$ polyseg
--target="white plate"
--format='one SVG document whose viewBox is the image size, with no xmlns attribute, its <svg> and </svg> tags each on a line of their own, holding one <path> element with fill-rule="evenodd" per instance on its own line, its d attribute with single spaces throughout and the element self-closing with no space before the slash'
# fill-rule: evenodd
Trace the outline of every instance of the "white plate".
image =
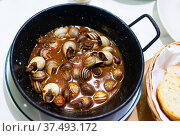
<svg viewBox="0 0 180 136">
<path fill-rule="evenodd" d="M 171 37 L 176 41 L 180 41 L 180 0 L 157 0 L 157 7 L 160 18 L 161 21 L 164 26 Z"/>
<path fill-rule="evenodd" d="M 10 71 L 9 56 L 9 51 L 6 58 L 5 67 L 5 76 L 6 90 L 8 93 L 9 97 L 11 100 L 13 104 L 16 109 L 17 110 L 12 112 L 17 112 L 22 115 L 22 119 L 20 120 L 28 120 L 45 121 L 55 121 L 59 120 L 41 112 L 38 110 L 27 101 L 21 94 L 16 87 L 15 83 L 13 81 L 12 76 Z M 140 88 L 135 95 L 131 101 L 119 111 L 114 114 L 111 115 L 101 119 L 102 120 L 117 120 L 122 121 L 126 119 L 131 113 L 135 107 L 138 102 L 141 95 L 141 88 Z M 15 113 L 11 113 L 13 114 Z M 123 112 L 124 111 L 126 112 Z"/>
</svg>

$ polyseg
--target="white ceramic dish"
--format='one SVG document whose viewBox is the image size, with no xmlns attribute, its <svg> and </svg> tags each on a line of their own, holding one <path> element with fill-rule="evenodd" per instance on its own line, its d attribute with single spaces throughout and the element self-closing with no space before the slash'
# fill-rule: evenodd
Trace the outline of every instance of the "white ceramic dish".
<svg viewBox="0 0 180 136">
<path fill-rule="evenodd" d="M 9 60 L 9 52 L 8 52 L 5 64 L 5 77 L 6 89 L 11 100 L 16 108 L 18 112 L 20 112 L 24 118 L 24 120 L 28 120 L 45 121 L 53 121 L 60 120 L 41 112 L 31 105 L 21 94 L 16 87 L 13 81 L 12 76 L 10 71 Z M 121 113 L 120 112 L 116 112 L 116 113 L 101 119 L 102 120 L 108 120 L 106 121 L 112 120 L 110 121 L 117 120 L 122 121 L 126 119 L 131 113 L 135 107 L 140 97 L 141 93 L 141 88 L 136 94 L 132 100 L 125 106 L 121 112 L 124 110 L 127 111 L 126 113 L 121 115 Z M 121 116 L 118 115 L 120 114 Z"/>
<path fill-rule="evenodd" d="M 180 0 L 157 0 L 157 7 L 160 18 L 161 21 L 167 31 L 172 38 L 176 41 L 180 41 Z"/>
</svg>

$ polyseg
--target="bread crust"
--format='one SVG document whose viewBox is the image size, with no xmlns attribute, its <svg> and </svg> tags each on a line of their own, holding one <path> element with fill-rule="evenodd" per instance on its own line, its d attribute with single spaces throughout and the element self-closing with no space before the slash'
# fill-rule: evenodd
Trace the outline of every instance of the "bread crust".
<svg viewBox="0 0 180 136">
<path fill-rule="evenodd" d="M 172 88 L 170 89 L 164 88 L 167 87 L 171 86 L 166 84 L 170 82 L 166 82 L 169 80 L 171 80 L 170 83 L 175 83 L 173 82 L 177 81 L 178 84 L 179 82 L 177 80 L 180 80 L 179 77 L 180 71 L 179 73 L 180 67 L 180 66 L 172 66 L 167 68 L 167 72 L 165 76 L 158 86 L 157 89 L 157 96 L 159 103 L 160 106 L 163 111 L 167 116 L 170 120 L 176 121 L 180 121 L 180 113 L 178 112 L 177 114 L 177 111 L 179 111 L 180 106 L 176 108 L 174 108 L 174 104 L 175 103 L 172 103 L 176 101 L 167 101 L 172 99 L 170 98 L 173 94 L 173 97 L 171 98 L 175 98 L 174 97 L 179 99 L 180 97 L 179 97 L 177 92 L 176 91 L 179 91 L 180 92 L 179 88 L 177 89 L 175 89 L 175 92 L 172 92 L 173 89 Z M 175 81 L 172 80 L 174 79 Z M 178 72 L 178 76 L 177 74 Z M 171 108 L 172 106 L 173 108 Z"/>
<path fill-rule="evenodd" d="M 160 83 L 157 89 L 157 95 L 160 106 L 163 111 L 170 120 L 176 121 L 180 121 L 180 116 L 177 116 L 170 112 L 165 105 L 163 100 L 159 92 L 159 87 L 161 83 Z"/>
</svg>

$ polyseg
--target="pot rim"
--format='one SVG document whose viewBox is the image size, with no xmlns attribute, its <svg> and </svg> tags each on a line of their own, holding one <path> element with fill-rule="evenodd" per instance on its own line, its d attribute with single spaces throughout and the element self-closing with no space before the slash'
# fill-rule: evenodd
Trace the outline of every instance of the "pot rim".
<svg viewBox="0 0 180 136">
<path fill-rule="evenodd" d="M 47 8 L 40 11 L 28 19 L 21 27 L 17 33 L 12 43 L 10 53 L 10 70 L 14 81 L 16 86 L 25 99 L 36 108 L 41 111 L 51 116 L 59 119 L 68 120 L 74 120 L 78 121 L 83 120 L 94 120 L 105 117 L 114 113 L 121 109 L 130 102 L 130 101 L 134 96 L 140 87 L 143 79 L 144 69 L 144 57 L 140 43 L 136 36 L 129 26 L 122 20 L 117 16 L 111 13 L 111 12 L 99 7 L 93 5 L 79 4 L 69 3 L 67 4 L 60 4 L 53 6 Z M 30 98 L 23 90 L 19 84 L 16 78 L 13 67 L 13 52 L 15 43 L 17 38 L 23 29 L 32 19 L 36 17 L 42 13 L 52 9 L 64 6 L 84 6 L 88 7 L 95 8 L 112 16 L 113 16 L 119 20 L 128 28 L 132 35 L 136 40 L 138 44 L 137 46 L 138 46 L 141 56 L 141 62 L 142 64 L 141 69 L 140 78 L 138 82 L 136 87 L 130 96 L 120 105 L 116 108 L 110 111 L 103 114 L 91 117 L 81 117 L 83 118 L 71 117 L 63 116 L 59 114 L 51 112 L 43 108 L 39 105 L 30 99 Z"/>
</svg>

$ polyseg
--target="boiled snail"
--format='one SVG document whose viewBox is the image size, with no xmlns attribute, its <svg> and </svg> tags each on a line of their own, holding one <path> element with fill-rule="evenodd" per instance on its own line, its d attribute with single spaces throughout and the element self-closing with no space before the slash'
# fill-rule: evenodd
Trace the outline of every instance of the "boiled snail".
<svg viewBox="0 0 180 136">
<path fill-rule="evenodd" d="M 72 99 L 76 98 L 78 95 L 80 91 L 80 88 L 78 84 L 73 82 L 71 82 L 70 84 L 69 82 L 68 88 L 70 91 L 70 92 Z"/>
<path fill-rule="evenodd" d="M 68 32 L 68 28 L 66 27 L 62 27 L 58 29 L 54 32 L 54 34 L 56 37 L 61 38 L 65 36 L 66 36 L 67 32 Z"/>
<path fill-rule="evenodd" d="M 80 83 L 81 93 L 84 95 L 92 96 L 93 95 L 95 91 L 94 87 L 90 84 L 86 83 Z"/>
<path fill-rule="evenodd" d="M 73 78 L 75 79 L 79 79 L 80 75 L 80 69 L 78 68 L 74 68 L 72 72 Z"/>
<path fill-rule="evenodd" d="M 96 56 L 91 56 L 87 58 L 84 62 L 84 66 L 89 68 L 92 67 L 96 65 L 101 65 L 103 62 L 101 59 Z"/>
<path fill-rule="evenodd" d="M 38 70 L 42 70 L 44 68 L 45 64 L 45 59 L 43 57 L 39 56 L 35 57 L 34 57 L 29 63 L 26 69 L 26 72 L 34 72 Z"/>
<path fill-rule="evenodd" d="M 41 81 L 45 80 L 46 76 L 46 73 L 43 71 L 38 71 L 32 74 L 32 79 L 36 81 Z"/>
<path fill-rule="evenodd" d="M 41 93 L 43 89 L 43 88 L 40 82 L 39 81 L 35 81 L 34 83 L 33 81 L 33 86 L 36 92 L 37 93 Z"/>
<path fill-rule="evenodd" d="M 72 27 L 69 31 L 70 38 L 71 37 L 77 37 L 79 34 L 79 29 L 75 27 Z"/>
<path fill-rule="evenodd" d="M 118 79 L 117 80 L 121 78 L 122 78 L 122 74 L 123 74 L 121 70 L 119 69 L 115 69 L 112 71 L 114 79 Z"/>
<path fill-rule="evenodd" d="M 51 75 L 56 73 L 59 66 L 59 65 L 56 61 L 50 60 L 52 61 L 48 61 L 46 65 L 46 69 L 47 73 L 51 76 Z"/>
<path fill-rule="evenodd" d="M 49 51 L 47 48 L 42 48 L 44 49 L 41 49 L 40 53 L 41 54 L 39 55 L 45 59 L 49 59 L 51 57 L 48 55 Z"/>
<path fill-rule="evenodd" d="M 100 57 L 102 61 L 103 59 L 103 63 L 106 65 L 108 65 L 112 64 L 113 60 L 113 55 L 108 51 L 100 51 L 99 53 L 99 57 Z"/>
<path fill-rule="evenodd" d="M 58 47 L 58 42 L 56 41 L 54 42 L 49 43 L 49 46 L 55 49 L 59 48 Z"/>
<path fill-rule="evenodd" d="M 94 77 L 100 77 L 101 76 L 103 72 L 102 68 L 98 67 L 92 69 L 92 74 L 93 72 Z"/>
<path fill-rule="evenodd" d="M 63 63 L 60 67 L 61 70 L 65 71 L 72 70 L 73 66 L 71 63 Z"/>
<path fill-rule="evenodd" d="M 96 40 L 100 37 L 99 36 L 98 33 L 97 33 L 93 31 L 92 32 L 88 32 L 87 35 L 91 38 L 89 39 Z"/>
<path fill-rule="evenodd" d="M 108 38 L 100 33 L 94 30 L 87 27 L 75 26 L 64 26 L 56 29 L 50 32 L 46 35 L 40 37 L 37 41 L 37 45 L 34 49 L 31 56 L 37 56 L 29 61 L 26 71 L 30 73 L 30 77 L 33 88 L 36 93 L 42 94 L 44 103 L 52 103 L 47 105 L 57 109 L 68 110 L 80 110 L 80 111 L 92 109 L 102 105 L 106 102 L 110 100 L 118 90 L 121 84 L 124 74 L 123 62 L 119 53 L 113 42 Z M 56 105 L 58 107 L 53 107 Z"/>
<path fill-rule="evenodd" d="M 55 97 L 55 96 L 59 95 L 60 91 L 60 89 L 59 85 L 58 85 L 55 83 L 48 83 L 43 89 L 43 98 L 45 102 L 49 103 L 53 102 L 53 101 Z"/>
<path fill-rule="evenodd" d="M 117 85 L 117 81 L 116 81 L 112 79 L 108 79 L 110 80 L 106 80 L 104 83 L 104 86 L 105 90 L 109 92 L 113 90 L 116 86 Z"/>
<path fill-rule="evenodd" d="M 121 59 L 115 56 L 114 57 L 114 63 L 116 64 L 120 64 L 121 63 Z"/>
<path fill-rule="evenodd" d="M 71 79 L 71 75 L 69 71 L 64 71 L 63 76 L 66 81 L 70 81 Z"/>
<path fill-rule="evenodd" d="M 109 51 L 111 53 L 115 52 L 113 51 L 115 50 L 111 47 L 109 46 L 105 47 L 101 50 L 104 51 Z"/>
<path fill-rule="evenodd" d="M 91 72 L 88 68 L 84 67 L 85 68 L 82 68 L 80 73 L 81 79 L 86 80 L 88 80 L 91 76 Z"/>
<path fill-rule="evenodd" d="M 89 97 L 81 97 L 77 99 L 71 102 L 70 101 L 70 105 L 76 109 L 86 109 L 90 107 L 93 103 L 92 99 Z"/>
<path fill-rule="evenodd" d="M 75 52 L 77 47 L 76 48 L 76 44 L 72 41 L 69 41 L 65 42 L 62 48 L 64 54 L 67 59 L 69 59 L 75 56 Z"/>
<path fill-rule="evenodd" d="M 110 44 L 110 42 L 108 38 L 104 36 L 100 36 L 101 42 L 102 42 L 102 46 L 109 46 Z"/>
<path fill-rule="evenodd" d="M 96 103 L 101 103 L 105 102 L 108 98 L 108 94 L 106 92 L 102 91 L 96 91 L 93 97 L 93 99 L 95 102 Z"/>
</svg>

